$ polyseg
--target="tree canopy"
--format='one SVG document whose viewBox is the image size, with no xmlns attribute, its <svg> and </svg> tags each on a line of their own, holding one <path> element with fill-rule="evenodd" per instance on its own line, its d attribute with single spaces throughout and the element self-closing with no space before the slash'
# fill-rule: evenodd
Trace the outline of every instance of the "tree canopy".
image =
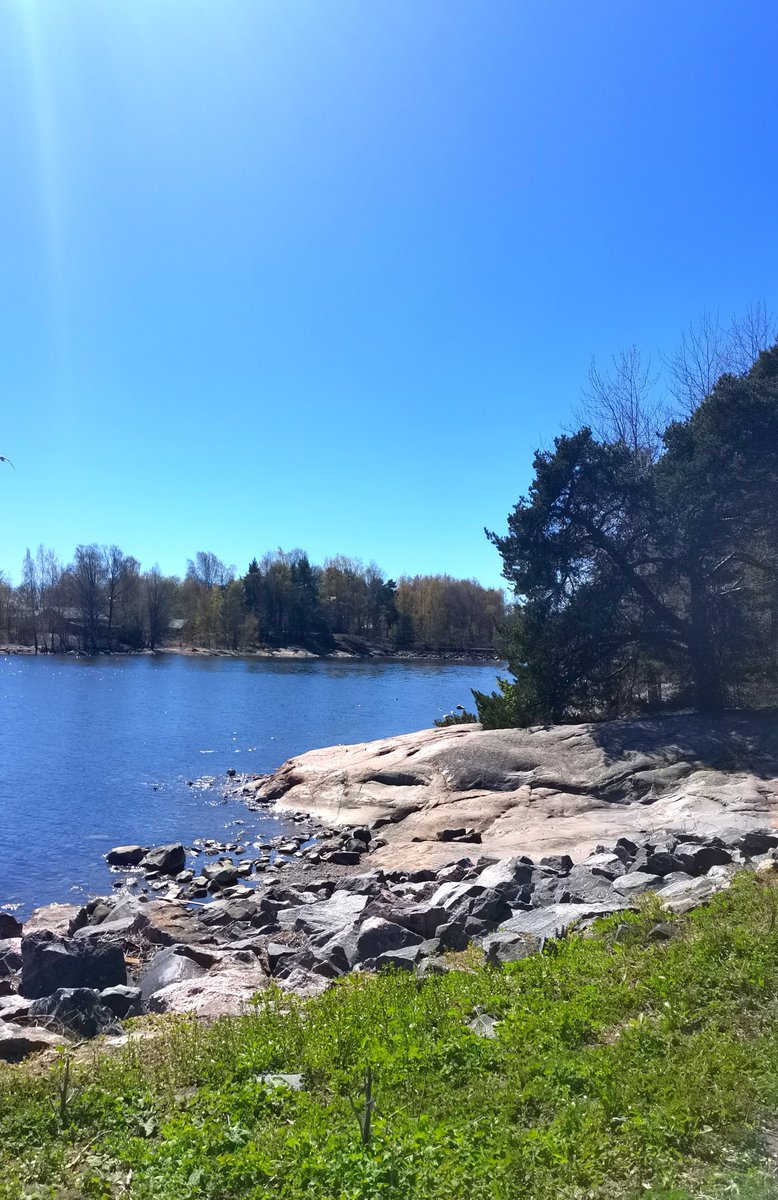
<svg viewBox="0 0 778 1200">
<path fill-rule="evenodd" d="M 501 695 L 477 698 L 489 724 L 616 716 L 664 703 L 692 704 L 702 711 L 774 698 L 778 675 L 778 346 L 761 353 L 751 368 L 740 375 L 724 374 L 691 414 L 668 425 L 657 455 L 636 439 L 596 437 L 588 426 L 556 439 L 553 450 L 536 453 L 532 486 L 509 515 L 507 534 L 487 533 L 503 558 L 504 574 L 520 599 L 520 614 L 511 645 L 510 666 L 517 679 Z"/>
</svg>

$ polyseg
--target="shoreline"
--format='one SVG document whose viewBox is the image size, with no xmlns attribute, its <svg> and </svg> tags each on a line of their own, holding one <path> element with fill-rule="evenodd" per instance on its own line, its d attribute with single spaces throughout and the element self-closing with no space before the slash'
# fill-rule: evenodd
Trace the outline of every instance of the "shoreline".
<svg viewBox="0 0 778 1200">
<path fill-rule="evenodd" d="M 244 1011 L 256 994 L 272 984 L 301 997 L 316 996 L 351 971 L 405 970 L 424 977 L 449 970 L 448 954 L 474 947 L 494 967 L 543 951 L 547 940 L 585 931 L 596 918 L 636 908 L 650 891 L 668 913 L 684 914 L 729 887 L 737 871 L 778 872 L 778 731 L 774 713 L 610 723 L 608 727 L 572 726 L 489 732 L 472 725 L 429 730 L 359 745 L 330 747 L 292 758 L 270 775 L 226 773 L 223 794 L 286 819 L 283 832 L 253 840 L 237 831 L 230 840 L 116 847 L 105 855 L 114 887 L 82 903 L 39 907 L 23 922 L 0 910 L 0 1050 L 25 1044 L 27 1054 L 76 1034 L 89 1037 L 116 1027 L 116 1019 L 151 1013 L 188 1013 L 207 1020 Z"/>
<path fill-rule="evenodd" d="M 159 657 L 167 655 L 195 658 L 216 658 L 258 660 L 392 663 L 390 662 L 414 662 L 451 663 L 459 665 L 493 665 L 501 669 L 508 670 L 506 659 L 494 654 L 461 651 L 399 651 L 391 653 L 376 650 L 363 653 L 341 650 L 320 654 L 301 647 L 267 647 L 251 651 L 233 651 L 225 649 L 211 649 L 193 646 L 163 646 L 156 649 L 126 650 L 119 649 L 90 652 L 72 650 L 52 650 L 41 648 L 36 652 L 33 646 L 8 644 L 0 646 L 0 657 L 83 658 L 95 659 L 106 657 Z"/>
</svg>

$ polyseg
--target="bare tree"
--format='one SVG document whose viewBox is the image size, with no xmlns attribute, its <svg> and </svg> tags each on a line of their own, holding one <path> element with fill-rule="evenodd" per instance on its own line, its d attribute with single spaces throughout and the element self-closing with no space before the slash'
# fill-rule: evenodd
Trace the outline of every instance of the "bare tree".
<svg viewBox="0 0 778 1200">
<path fill-rule="evenodd" d="M 98 545 L 80 546 L 76 547 L 72 572 L 75 596 L 80 611 L 84 635 L 84 645 L 94 652 L 98 651 L 99 627 L 103 609 L 105 574 L 103 555 Z"/>
<path fill-rule="evenodd" d="M 589 426 L 598 439 L 623 443 L 633 450 L 642 452 L 653 460 L 657 457 L 661 444 L 661 436 L 669 416 L 668 407 L 658 386 L 661 372 L 654 371 L 650 356 L 644 361 L 639 349 L 634 345 L 612 356 L 610 368 L 602 372 L 593 359 L 588 373 L 588 386 L 583 390 L 582 402 L 575 414 L 578 421 Z"/>
<path fill-rule="evenodd" d="M 742 374 L 749 370 L 761 352 L 773 345 L 778 339 L 778 325 L 763 300 L 748 306 L 742 318 L 733 318 L 730 327 L 729 353 L 729 370 L 738 374 Z"/>
<path fill-rule="evenodd" d="M 158 564 L 154 565 L 145 575 L 146 611 L 148 638 L 148 645 L 151 650 L 155 650 L 163 640 L 167 631 L 170 616 L 171 596 L 170 582 L 163 577 Z"/>
<path fill-rule="evenodd" d="M 20 589 L 24 607 L 27 616 L 29 632 L 32 636 L 36 656 L 39 650 L 38 635 L 38 617 L 40 598 L 40 582 L 36 563 L 28 548 L 25 554 L 22 569 L 22 578 Z"/>
<path fill-rule="evenodd" d="M 668 379 L 668 387 L 677 404 L 679 411 L 685 416 L 691 415 L 727 369 L 729 340 L 728 330 L 721 323 L 718 311 L 703 310 L 697 321 L 690 323 L 673 355 L 665 360 Z"/>
<path fill-rule="evenodd" d="M 691 415 L 711 391 L 720 377 L 725 374 L 742 374 L 748 371 L 760 353 L 774 343 L 778 335 L 778 327 L 762 300 L 749 306 L 742 317 L 733 316 L 728 325 L 722 324 L 718 311 L 703 310 L 697 321 L 690 323 L 673 355 L 665 361 L 668 379 L 668 389 L 674 398 L 683 417 Z"/>
</svg>

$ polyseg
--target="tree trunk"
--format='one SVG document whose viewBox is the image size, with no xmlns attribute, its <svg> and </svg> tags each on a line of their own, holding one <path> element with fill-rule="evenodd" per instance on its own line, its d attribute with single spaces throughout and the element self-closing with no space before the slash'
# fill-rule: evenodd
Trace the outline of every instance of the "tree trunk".
<svg viewBox="0 0 778 1200">
<path fill-rule="evenodd" d="M 688 646 L 696 706 L 700 712 L 714 712 L 723 709 L 723 691 L 719 667 L 715 654 L 712 633 L 707 618 L 704 588 L 696 571 L 689 571 L 690 599 Z"/>
</svg>

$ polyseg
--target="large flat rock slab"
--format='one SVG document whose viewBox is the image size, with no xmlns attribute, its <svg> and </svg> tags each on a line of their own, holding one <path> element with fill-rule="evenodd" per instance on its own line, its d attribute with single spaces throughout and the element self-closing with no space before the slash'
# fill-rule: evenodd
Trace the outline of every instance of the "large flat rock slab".
<svg viewBox="0 0 778 1200">
<path fill-rule="evenodd" d="M 722 831 L 775 827 L 778 817 L 778 713 L 726 713 L 713 717 L 682 715 L 653 719 L 491 731 L 472 725 L 426 730 L 372 742 L 318 749 L 289 760 L 272 776 L 256 783 L 257 798 L 274 802 L 278 810 L 305 811 L 328 826 L 376 825 L 387 844 L 371 854 L 371 866 L 411 868 L 442 865 L 460 857 L 569 854 L 576 860 L 624 835 L 641 840 L 660 830 L 710 836 Z M 441 835 L 454 829 L 474 829 L 473 840 L 441 841 Z"/>
</svg>

